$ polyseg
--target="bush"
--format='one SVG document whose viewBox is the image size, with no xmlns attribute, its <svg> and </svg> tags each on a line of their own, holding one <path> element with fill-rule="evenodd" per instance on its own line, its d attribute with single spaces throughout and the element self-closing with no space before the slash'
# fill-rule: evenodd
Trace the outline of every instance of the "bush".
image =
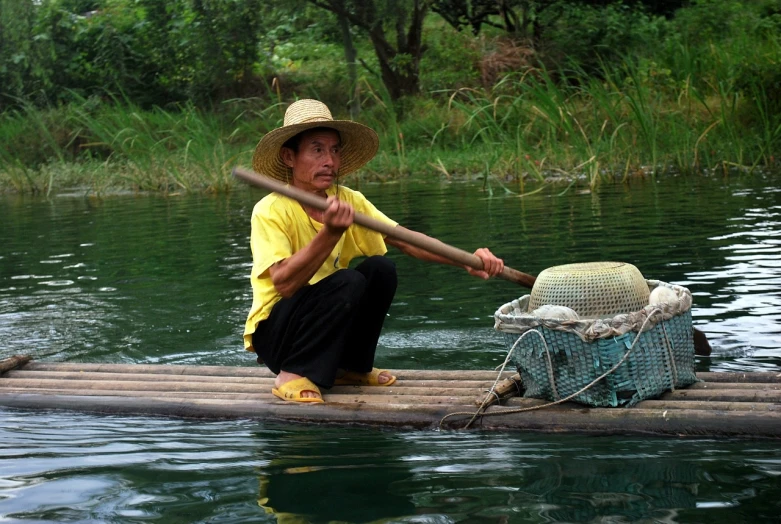
<svg viewBox="0 0 781 524">
<path fill-rule="evenodd" d="M 552 8 L 547 9 L 541 13 L 540 25 L 542 29 L 540 56 L 550 70 L 575 64 L 580 68 L 591 74 L 599 73 L 604 63 L 620 63 L 623 57 L 652 47 L 659 41 L 664 25 L 664 18 L 648 15 L 641 6 L 633 7 L 618 3 L 601 6 L 578 2 L 559 2 Z"/>
</svg>

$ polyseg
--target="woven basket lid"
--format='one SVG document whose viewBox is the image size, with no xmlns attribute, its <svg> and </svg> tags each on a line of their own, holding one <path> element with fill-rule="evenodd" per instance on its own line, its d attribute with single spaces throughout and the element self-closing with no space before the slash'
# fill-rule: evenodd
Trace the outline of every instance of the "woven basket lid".
<svg viewBox="0 0 781 524">
<path fill-rule="evenodd" d="M 543 305 L 550 304 L 566 306 L 576 311 L 581 318 L 611 317 L 617 314 L 638 311 L 648 304 L 649 288 L 642 274 L 634 265 L 620 262 L 594 262 L 562 265 L 546 269 L 539 274 L 530 295 L 529 312 Z"/>
</svg>

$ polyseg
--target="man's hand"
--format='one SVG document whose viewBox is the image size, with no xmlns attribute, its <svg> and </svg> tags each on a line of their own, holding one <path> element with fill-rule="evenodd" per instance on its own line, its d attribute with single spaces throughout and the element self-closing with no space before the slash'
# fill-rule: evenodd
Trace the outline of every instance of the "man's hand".
<svg viewBox="0 0 781 524">
<path fill-rule="evenodd" d="M 328 205 L 323 215 L 323 222 L 329 233 L 339 237 L 353 224 L 355 211 L 350 204 L 342 201 L 335 197 L 329 197 L 327 201 Z"/>
<path fill-rule="evenodd" d="M 483 270 L 477 270 L 470 267 L 466 266 L 468 273 L 483 279 L 487 279 L 502 272 L 504 268 L 503 260 L 498 258 L 492 254 L 488 248 L 480 248 L 474 252 L 474 255 L 480 258 L 483 263 Z"/>
</svg>

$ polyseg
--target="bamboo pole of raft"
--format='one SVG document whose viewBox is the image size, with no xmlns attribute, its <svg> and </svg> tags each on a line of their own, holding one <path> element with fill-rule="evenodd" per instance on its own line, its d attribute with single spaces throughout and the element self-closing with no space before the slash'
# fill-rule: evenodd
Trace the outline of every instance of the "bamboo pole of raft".
<svg viewBox="0 0 781 524">
<path fill-rule="evenodd" d="M 22 394 L 5 398 L 5 405 L 15 407 L 39 407 L 44 403 L 50 409 L 73 409 L 74 405 L 105 413 L 125 413 L 207 418 L 262 418 L 266 420 L 285 420 L 293 422 L 384 425 L 398 427 L 429 428 L 455 406 L 429 406 L 421 407 L 410 404 L 387 405 L 385 411 L 362 403 L 338 405 L 275 403 L 263 404 L 253 400 L 226 402 L 222 400 L 151 398 L 51 396 Z M 500 416 L 486 416 L 478 420 L 477 426 L 486 429 L 502 429 L 521 428 L 527 431 L 562 432 L 643 434 L 745 436 L 781 437 L 781 414 L 770 412 L 731 412 L 728 420 L 721 411 L 688 409 L 660 411 L 643 409 L 578 409 L 534 411 Z M 454 419 L 447 427 L 460 428 L 466 420 Z"/>
<path fill-rule="evenodd" d="M 262 389 L 254 384 L 223 384 L 211 382 L 128 381 L 83 380 L 32 379 L 17 378 L 0 382 L 0 392 L 5 388 L 53 388 L 73 390 L 136 391 L 183 392 L 210 392 L 255 393 Z M 464 397 L 468 398 L 470 403 L 484 391 L 480 388 L 462 388 L 440 387 L 434 388 L 398 387 L 394 384 L 388 387 L 336 386 L 329 391 L 336 393 L 348 392 L 360 395 L 370 395 L 374 397 L 395 396 L 447 397 L 449 398 Z M 270 387 L 266 387 L 264 391 L 270 391 Z"/>
<path fill-rule="evenodd" d="M 24 371 L 63 371 L 143 374 L 155 374 L 215 376 L 275 377 L 273 373 L 265 367 L 199 366 L 164 364 L 130 364 L 68 363 L 64 362 L 54 363 L 32 361 L 24 366 Z M 391 369 L 390 372 L 400 380 L 404 379 L 425 380 L 464 380 L 462 379 L 494 381 L 498 372 L 487 370 L 427 370 Z M 502 374 L 503 378 L 511 376 L 513 372 L 507 371 Z"/>
<path fill-rule="evenodd" d="M 6 373 L 5 378 L 14 379 L 98 380 L 103 381 L 138 381 L 159 382 L 163 380 L 167 382 L 207 383 L 224 384 L 238 384 L 255 385 L 259 388 L 272 388 L 275 379 L 271 377 L 245 377 L 197 375 L 165 375 L 161 378 L 161 374 L 117 373 L 91 372 L 86 377 L 84 372 L 68 371 L 39 371 L 15 370 Z M 470 380 L 432 380 L 398 379 L 392 387 L 440 388 L 442 387 L 468 389 L 478 389 L 486 387 L 488 381 Z"/>
<path fill-rule="evenodd" d="M 696 390 L 692 391 L 686 390 L 675 390 L 677 391 L 664 393 L 660 398 L 663 400 L 680 400 L 685 399 L 700 400 L 748 402 L 755 401 L 759 401 L 776 403 L 781 402 L 781 392 L 777 391 L 752 390 L 748 391 L 742 390 L 716 390 L 708 391 Z"/>
<path fill-rule="evenodd" d="M 25 355 L 15 355 L 1 361 L 0 362 L 0 376 L 6 372 L 22 366 L 30 361 L 32 357 Z"/>
<path fill-rule="evenodd" d="M 703 372 L 697 373 L 697 377 L 708 382 L 744 382 L 755 383 L 753 382 L 765 383 L 772 382 L 777 383 L 781 383 L 781 373 L 777 372 Z"/>
<path fill-rule="evenodd" d="M 142 399 L 151 398 L 156 398 L 181 401 L 218 400 L 227 404 L 236 401 L 252 400 L 258 403 L 282 403 L 293 406 L 298 404 L 286 403 L 269 392 L 251 394 L 245 393 L 205 392 L 178 392 L 138 390 L 104 390 L 48 388 L 26 388 L 7 388 L 2 391 L 18 395 L 41 394 L 50 397 L 68 396 L 73 397 L 96 397 L 105 398 L 118 397 Z M 447 410 L 458 409 L 475 409 L 469 396 L 441 396 L 385 395 L 367 399 L 365 394 L 336 393 L 324 393 L 326 401 L 330 407 L 340 407 L 344 405 L 359 404 L 368 406 L 372 409 L 396 405 L 415 406 L 447 406 Z"/>
<path fill-rule="evenodd" d="M 422 234 L 387 224 L 363 214 L 356 212 L 354 216 L 355 223 L 384 235 L 401 240 L 424 250 L 437 254 L 457 263 L 479 270 L 483 270 L 483 264 L 481 259 L 475 255 Z M 324 211 L 327 207 L 326 199 L 316 195 L 279 182 L 246 169 L 235 167 L 233 171 L 234 176 L 252 185 L 266 189 L 288 197 L 308 206 Z M 503 272 L 496 276 L 531 289 L 536 279 L 534 276 L 526 274 L 509 267 L 504 267 Z"/>
<path fill-rule="evenodd" d="M 205 393 L 177 392 L 175 396 L 163 396 L 159 391 L 115 391 L 108 395 L 105 391 L 86 390 L 77 392 L 79 396 L 99 396 L 151 398 L 186 401 L 193 399 L 232 401 L 241 401 L 248 400 L 282 402 L 270 393 L 219 393 L 215 392 Z M 679 409 L 731 411 L 754 411 L 779 412 L 779 406 L 773 404 L 744 402 L 662 401 L 648 400 L 637 404 L 638 409 L 654 410 Z M 403 403 L 382 402 L 376 405 L 386 409 L 390 406 L 405 405 L 441 407 L 441 399 L 426 397 L 405 397 Z M 7 392 L 21 394 L 74 395 L 73 390 L 61 389 L 26 388 L 16 389 L 12 388 Z M 331 404 L 348 404 L 362 401 L 365 397 L 358 395 L 343 395 L 325 394 Z M 544 400 L 538 399 L 513 398 L 508 401 L 505 407 L 530 407 L 545 404 Z M 564 403 L 549 408 L 555 410 L 583 410 L 582 406 Z M 473 406 L 464 404 L 450 406 L 454 409 L 459 408 L 467 410 Z"/>
<path fill-rule="evenodd" d="M 252 379 L 205 377 L 194 376 L 190 377 L 170 376 L 161 381 L 158 375 L 147 375 L 135 376 L 131 374 L 115 375 L 103 373 L 83 374 L 73 373 L 12 371 L 7 373 L 0 385 L 0 390 L 11 388 L 52 388 L 82 390 L 189 392 L 217 393 L 247 393 L 268 392 L 273 386 L 273 378 Z M 336 386 L 328 391 L 333 394 L 347 392 L 360 395 L 381 396 L 385 395 L 440 396 L 464 396 L 476 398 L 488 389 L 488 382 L 470 381 L 466 383 L 455 381 L 409 381 L 398 381 L 393 386 L 379 388 L 368 386 Z M 762 400 L 769 402 L 778 402 L 781 397 L 781 389 L 775 384 L 761 384 L 702 383 L 699 389 L 688 389 L 665 393 L 662 399 L 723 399 L 735 401 Z M 498 396 L 518 392 L 513 385 L 497 389 Z"/>
</svg>

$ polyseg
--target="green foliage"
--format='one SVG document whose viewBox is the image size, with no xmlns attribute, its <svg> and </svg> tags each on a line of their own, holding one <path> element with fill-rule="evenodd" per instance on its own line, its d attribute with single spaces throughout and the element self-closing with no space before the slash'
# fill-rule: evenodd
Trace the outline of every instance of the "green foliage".
<svg viewBox="0 0 781 524">
<path fill-rule="evenodd" d="M 435 14 L 426 18 L 418 55 L 396 47 L 381 61 L 371 25 L 352 24 L 350 31 L 358 54 L 357 82 L 350 80 L 345 62 L 342 27 L 336 15 L 304 0 L 170 0 L 0 0 L 0 143 L 0 186 L 35 191 L 86 183 L 99 190 L 110 186 L 166 190 L 224 190 L 230 187 L 229 166 L 248 163 L 254 145 L 263 133 L 281 124 L 285 106 L 296 97 L 315 97 L 327 102 L 336 118 L 347 118 L 349 100 L 357 94 L 363 112 L 356 118 L 379 131 L 381 151 L 365 172 L 373 179 L 386 180 L 395 176 L 481 177 L 486 187 L 517 182 L 522 193 L 524 180 L 557 177 L 586 181 L 593 186 L 605 180 L 673 171 L 688 173 L 735 170 L 750 173 L 763 166 L 777 166 L 781 138 L 781 0 L 696 0 L 668 19 L 633 6 L 655 2 L 508 2 L 534 34 L 532 41 L 509 37 L 504 29 L 485 26 L 477 38 L 468 31 L 457 31 Z M 378 11 L 383 41 L 395 44 L 406 33 L 396 32 L 394 2 L 376 0 L 372 3 L 340 2 L 356 11 L 371 5 Z M 423 95 L 400 95 L 389 88 L 388 73 L 400 78 L 417 67 Z M 676 2 L 654 3 L 662 13 Z"/>
<path fill-rule="evenodd" d="M 620 63 L 623 56 L 636 54 L 639 50 L 649 49 L 659 41 L 664 25 L 663 18 L 651 16 L 641 9 L 633 9 L 622 3 L 611 3 L 605 6 L 597 6 L 587 3 L 571 1 L 559 1 L 541 13 L 538 22 L 540 26 L 542 58 L 549 67 L 555 68 L 574 64 L 592 74 L 598 73 L 603 62 Z"/>
<path fill-rule="evenodd" d="M 263 18 L 263 0 L 171 0 L 163 3 L 153 0 L 96 0 L 91 2 L 67 0 L 0 0 L 0 83 L 3 87 L 3 94 L 17 99 L 32 98 L 41 103 L 57 103 L 69 100 L 73 92 L 87 97 L 92 94 L 122 93 L 144 105 L 161 105 L 189 100 L 200 102 L 251 94 L 258 89 L 259 43 Z M 4 98 L 0 106 L 14 104 L 13 100 Z"/>
<path fill-rule="evenodd" d="M 481 60 L 480 45 L 480 39 L 476 40 L 469 35 L 456 31 L 446 24 L 439 20 L 434 19 L 429 21 L 426 27 L 426 51 L 421 59 L 420 74 L 421 90 L 425 93 L 438 92 L 472 86 L 479 84 L 479 69 L 477 65 Z"/>
</svg>

